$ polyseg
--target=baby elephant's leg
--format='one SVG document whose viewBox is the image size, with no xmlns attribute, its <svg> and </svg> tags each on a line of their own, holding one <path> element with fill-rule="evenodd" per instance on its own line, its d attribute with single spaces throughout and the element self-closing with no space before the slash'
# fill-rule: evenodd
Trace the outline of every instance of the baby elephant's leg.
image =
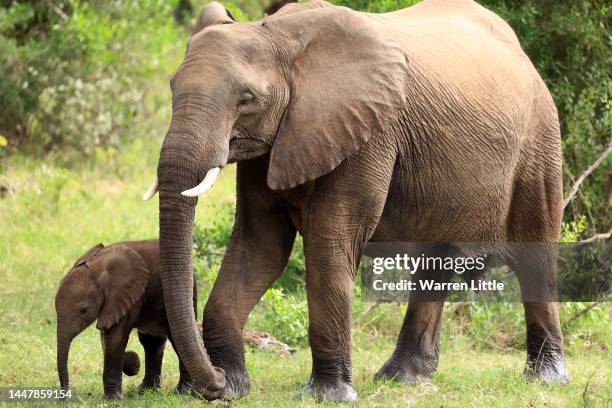
<svg viewBox="0 0 612 408">
<path fill-rule="evenodd" d="M 121 323 L 108 330 L 102 330 L 102 339 L 104 355 L 104 363 L 103 378 L 104 394 L 107 399 L 122 399 L 122 374 L 125 351 L 129 336 L 129 331 L 124 324 Z"/>
<path fill-rule="evenodd" d="M 183 394 L 190 394 L 192 387 L 192 380 L 178 353 L 174 344 L 172 337 L 169 338 L 169 339 L 179 359 L 179 368 L 180 374 L 179 381 L 175 389 L 178 393 Z"/>
<path fill-rule="evenodd" d="M 155 336 L 143 333 L 139 331 L 138 334 L 139 339 L 145 351 L 145 375 L 138 389 L 139 393 L 141 393 L 148 389 L 158 389 L 161 384 L 161 372 L 164 349 L 167 338 L 164 336 Z"/>
</svg>

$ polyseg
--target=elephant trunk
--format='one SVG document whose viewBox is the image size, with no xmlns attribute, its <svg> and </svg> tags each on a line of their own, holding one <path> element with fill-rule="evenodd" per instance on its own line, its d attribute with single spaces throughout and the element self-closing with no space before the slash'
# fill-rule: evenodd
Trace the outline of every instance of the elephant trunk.
<svg viewBox="0 0 612 408">
<path fill-rule="evenodd" d="M 57 340 L 57 367 L 60 384 L 61 389 L 67 389 L 69 386 L 68 363 L 68 359 L 70 347 L 73 336 L 67 335 L 61 332 L 58 327 Z"/>
<path fill-rule="evenodd" d="M 194 381 L 194 391 L 209 401 L 223 396 L 225 385 L 225 376 L 223 370 L 212 365 L 198 330 L 192 302 L 193 297 L 192 237 L 195 209 L 197 198 L 181 195 L 182 192 L 198 185 L 206 173 L 212 168 L 223 164 L 210 159 L 216 156 L 207 153 L 201 137 L 194 136 L 187 131 L 180 131 L 172 124 L 163 145 L 158 166 L 159 194 L 160 266 L 164 299 L 170 328 L 178 353 Z"/>
</svg>

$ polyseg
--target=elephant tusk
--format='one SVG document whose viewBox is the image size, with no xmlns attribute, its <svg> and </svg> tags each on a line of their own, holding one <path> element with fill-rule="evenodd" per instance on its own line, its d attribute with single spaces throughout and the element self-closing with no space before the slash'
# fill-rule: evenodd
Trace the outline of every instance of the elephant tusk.
<svg viewBox="0 0 612 408">
<path fill-rule="evenodd" d="M 146 192 L 144 193 L 143 198 L 144 202 L 149 200 L 157 193 L 158 189 L 158 179 L 156 176 L 154 181 Z"/>
<path fill-rule="evenodd" d="M 212 187 L 218 176 L 220 171 L 220 167 L 214 167 L 208 171 L 201 183 L 195 187 L 191 189 L 182 192 L 181 195 L 189 197 L 195 197 L 199 196 L 210 189 Z"/>
</svg>

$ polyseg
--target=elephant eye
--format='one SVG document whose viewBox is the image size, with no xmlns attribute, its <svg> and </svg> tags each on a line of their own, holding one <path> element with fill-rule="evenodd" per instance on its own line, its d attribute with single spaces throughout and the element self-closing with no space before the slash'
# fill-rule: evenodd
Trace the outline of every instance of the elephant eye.
<svg viewBox="0 0 612 408">
<path fill-rule="evenodd" d="M 86 314 L 88 310 L 87 307 L 84 306 L 79 309 L 79 313 L 82 315 Z"/>
<path fill-rule="evenodd" d="M 246 91 L 241 94 L 239 100 L 239 104 L 245 104 L 253 100 L 254 99 L 254 95 L 250 92 Z"/>
</svg>

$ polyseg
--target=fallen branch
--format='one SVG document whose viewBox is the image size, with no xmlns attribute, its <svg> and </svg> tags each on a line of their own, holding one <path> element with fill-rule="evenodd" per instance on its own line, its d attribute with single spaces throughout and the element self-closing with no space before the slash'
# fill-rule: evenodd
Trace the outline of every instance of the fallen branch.
<svg viewBox="0 0 612 408">
<path fill-rule="evenodd" d="M 278 340 L 269 333 L 245 329 L 243 331 L 243 339 L 244 343 L 263 351 L 275 352 L 279 355 L 292 355 L 298 350 Z M 197 326 L 201 337 L 202 335 L 203 327 L 201 323 L 198 323 Z"/>
<path fill-rule="evenodd" d="M 585 243 L 592 242 L 597 240 L 601 240 L 610 239 L 612 236 L 612 229 L 606 233 L 600 233 L 596 234 L 589 238 L 579 241 L 577 242 L 581 243 Z"/>
<path fill-rule="evenodd" d="M 243 339 L 245 343 L 264 351 L 274 351 L 280 355 L 290 355 L 296 352 L 297 350 L 278 340 L 268 333 L 244 329 L 243 334 Z"/>
<path fill-rule="evenodd" d="M 564 201 L 564 209 L 568 205 L 570 201 L 574 198 L 578 191 L 581 184 L 594 170 L 598 168 L 601 164 L 608 156 L 612 151 L 612 140 L 608 145 L 607 149 L 585 170 L 585 172 L 578 177 L 571 188 L 566 199 Z"/>
</svg>

